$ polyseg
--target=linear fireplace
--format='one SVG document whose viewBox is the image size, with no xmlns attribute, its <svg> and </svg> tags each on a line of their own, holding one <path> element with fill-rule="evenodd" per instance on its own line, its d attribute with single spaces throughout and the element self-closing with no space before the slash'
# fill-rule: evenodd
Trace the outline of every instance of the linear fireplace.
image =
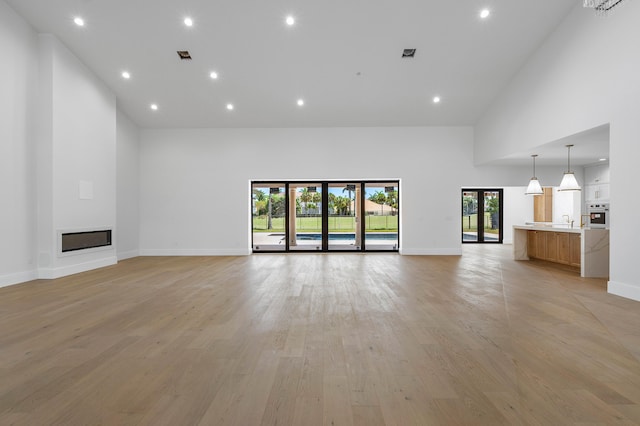
<svg viewBox="0 0 640 426">
<path fill-rule="evenodd" d="M 65 232 L 61 233 L 61 252 L 66 253 L 102 247 L 108 247 L 112 245 L 112 229 L 104 229 L 102 230 L 95 230 L 80 232 Z"/>
</svg>

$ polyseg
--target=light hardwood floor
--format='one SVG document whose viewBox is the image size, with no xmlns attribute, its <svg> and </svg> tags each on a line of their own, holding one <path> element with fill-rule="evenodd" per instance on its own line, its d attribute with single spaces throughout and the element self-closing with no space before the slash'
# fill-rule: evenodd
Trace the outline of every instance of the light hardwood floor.
<svg viewBox="0 0 640 426">
<path fill-rule="evenodd" d="M 266 254 L 243 257 L 144 257 L 127 260 L 111 267 L 51 281 L 36 281 L 0 289 L 0 424 L 211 425 L 491 425 L 640 424 L 640 303 L 606 294 L 606 280 L 581 278 L 574 273 L 538 262 L 511 261 L 511 246 L 464 246 L 464 256 L 423 257 L 388 254 Z"/>
</svg>

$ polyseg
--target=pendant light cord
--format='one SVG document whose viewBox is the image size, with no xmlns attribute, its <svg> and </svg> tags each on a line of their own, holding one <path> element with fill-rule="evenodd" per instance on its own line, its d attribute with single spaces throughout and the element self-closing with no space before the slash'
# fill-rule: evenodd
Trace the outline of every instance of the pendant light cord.
<svg viewBox="0 0 640 426">
<path fill-rule="evenodd" d="M 570 160 L 570 150 L 573 145 L 567 145 L 568 151 L 568 168 L 567 173 L 571 173 Z"/>
</svg>

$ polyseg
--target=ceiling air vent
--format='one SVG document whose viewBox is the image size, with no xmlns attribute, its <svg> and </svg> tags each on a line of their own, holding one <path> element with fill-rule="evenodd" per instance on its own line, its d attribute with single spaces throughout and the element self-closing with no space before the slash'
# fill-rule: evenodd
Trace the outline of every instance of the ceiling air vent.
<svg viewBox="0 0 640 426">
<path fill-rule="evenodd" d="M 417 49 L 404 49 L 402 54 L 402 58 L 412 58 L 415 56 L 416 50 Z"/>
<path fill-rule="evenodd" d="M 181 60 L 191 60 L 192 58 L 189 52 L 185 50 L 186 51 L 177 51 L 177 53 Z"/>
</svg>

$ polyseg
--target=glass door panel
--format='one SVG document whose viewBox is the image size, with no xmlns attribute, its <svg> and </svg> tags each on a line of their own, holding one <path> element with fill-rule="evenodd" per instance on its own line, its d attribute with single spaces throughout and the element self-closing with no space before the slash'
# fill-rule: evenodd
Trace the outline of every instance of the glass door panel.
<svg viewBox="0 0 640 426">
<path fill-rule="evenodd" d="M 360 181 L 344 181 L 340 182 L 328 181 L 319 182 L 309 181 L 295 182 L 251 181 L 251 223 L 252 247 L 254 252 L 295 251 L 399 251 L 399 181 L 366 182 Z"/>
<path fill-rule="evenodd" d="M 462 243 L 502 243 L 503 238 L 502 231 L 503 213 L 502 209 L 503 203 L 503 189 L 462 189 Z"/>
<path fill-rule="evenodd" d="M 252 183 L 252 246 L 254 251 L 286 251 L 286 208 L 285 185 L 281 183 Z"/>
<path fill-rule="evenodd" d="M 368 181 L 365 185 L 364 210 L 365 234 L 365 251 L 386 250 L 398 250 L 399 244 L 399 209 L 398 182 L 378 182 L 374 183 Z"/>
<path fill-rule="evenodd" d="M 501 215 L 500 209 L 501 203 L 500 196 L 500 192 L 496 191 L 484 191 L 484 221 L 485 219 L 484 228 L 484 242 L 500 242 L 502 241 L 500 221 Z"/>
<path fill-rule="evenodd" d="M 289 246 L 289 250 L 294 251 L 320 251 L 323 247 L 323 225 L 322 184 L 318 182 L 304 183 L 289 183 L 289 227 L 288 231 Z"/>
<path fill-rule="evenodd" d="M 477 191 L 463 191 L 462 198 L 462 238 L 463 242 L 478 242 L 478 228 L 477 224 L 478 220 L 477 216 L 478 210 L 478 195 Z"/>
<path fill-rule="evenodd" d="M 356 251 L 361 250 L 362 240 L 360 221 L 361 190 L 362 186 L 360 183 L 339 183 L 329 182 L 328 187 L 328 250 L 352 250 Z"/>
</svg>

